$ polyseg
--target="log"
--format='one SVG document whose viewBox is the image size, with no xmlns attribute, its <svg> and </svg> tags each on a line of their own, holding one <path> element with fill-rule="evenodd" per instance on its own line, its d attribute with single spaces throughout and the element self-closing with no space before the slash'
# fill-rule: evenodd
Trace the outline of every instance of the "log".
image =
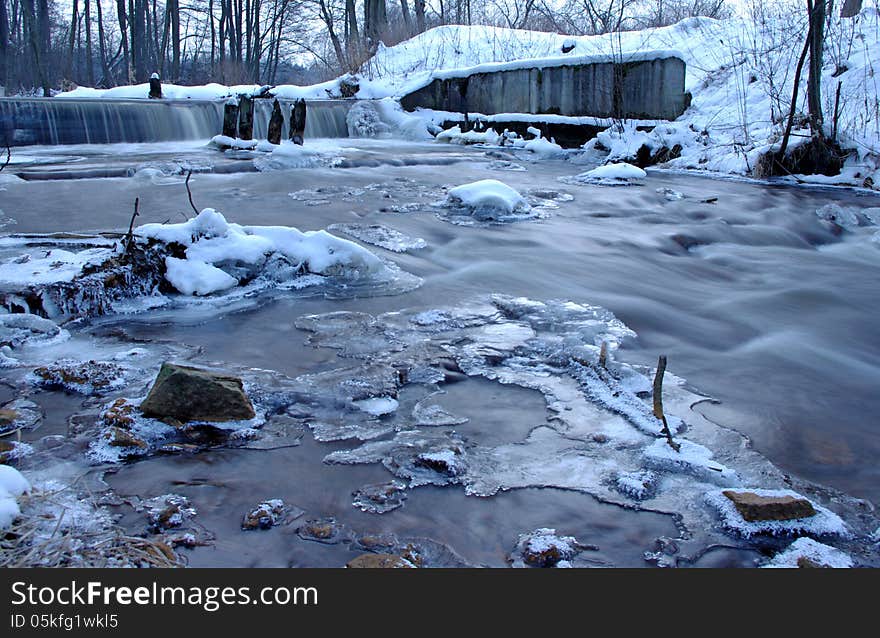
<svg viewBox="0 0 880 638">
<path fill-rule="evenodd" d="M 149 81 L 149 93 L 148 95 L 149 99 L 162 99 L 162 92 L 161 81 L 157 73 L 153 73 Z"/>
<path fill-rule="evenodd" d="M 244 140 L 249 140 L 253 139 L 253 121 L 254 109 L 253 98 L 243 95 L 239 97 L 239 110 L 238 133 L 238 138 Z"/>
<path fill-rule="evenodd" d="M 271 143 L 277 145 L 281 143 L 283 120 L 283 115 L 279 101 L 275 98 L 273 105 L 272 113 L 268 125 L 268 129 L 267 140 Z"/>
<path fill-rule="evenodd" d="M 222 135 L 235 139 L 238 133 L 239 108 L 238 101 L 231 99 L 225 104 Z"/>
<path fill-rule="evenodd" d="M 304 99 L 300 98 L 295 103 L 291 111 L 290 138 L 292 142 L 299 145 L 303 145 L 304 141 L 304 132 L 306 125 L 306 103 Z"/>
</svg>

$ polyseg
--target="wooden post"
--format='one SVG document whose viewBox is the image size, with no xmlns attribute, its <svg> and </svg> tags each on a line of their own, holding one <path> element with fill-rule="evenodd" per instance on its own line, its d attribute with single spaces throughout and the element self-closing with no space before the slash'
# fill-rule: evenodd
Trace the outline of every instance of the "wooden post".
<svg viewBox="0 0 880 638">
<path fill-rule="evenodd" d="M 253 139 L 253 121 L 254 109 L 253 98 L 243 95 L 239 97 L 239 110 L 238 137 L 243 140 L 249 140 Z"/>
<path fill-rule="evenodd" d="M 238 102 L 235 98 L 231 98 L 225 105 L 224 112 L 222 135 L 235 139 L 238 134 L 239 106 Z"/>
<path fill-rule="evenodd" d="M 279 101 L 276 98 L 273 103 L 272 113 L 268 125 L 268 129 L 267 140 L 271 143 L 277 145 L 281 143 L 283 120 L 283 116 Z"/>
<path fill-rule="evenodd" d="M 148 97 L 151 99 L 162 99 L 162 92 L 161 81 L 158 73 L 153 73 L 149 81 L 149 92 Z"/>
<path fill-rule="evenodd" d="M 304 132 L 306 124 L 306 101 L 301 98 L 295 102 L 291 112 L 290 137 L 292 142 L 299 145 L 303 145 L 304 141 Z"/>
</svg>

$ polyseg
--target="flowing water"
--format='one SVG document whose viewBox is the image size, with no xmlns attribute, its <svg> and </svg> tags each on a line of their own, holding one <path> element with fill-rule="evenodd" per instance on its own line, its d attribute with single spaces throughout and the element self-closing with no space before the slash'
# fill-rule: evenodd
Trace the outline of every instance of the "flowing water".
<svg viewBox="0 0 880 638">
<path fill-rule="evenodd" d="M 187 348 L 192 361 L 275 371 L 290 378 L 346 365 L 335 349 L 307 344 L 309 333 L 295 325 L 298 317 L 342 310 L 372 314 L 461 308 L 495 294 L 539 300 L 565 299 L 605 307 L 637 334 L 615 353 L 616 360 L 651 367 L 665 353 L 670 371 L 711 401 L 697 402 L 689 419 L 703 418 L 747 436 L 755 449 L 790 476 L 880 504 L 880 430 L 880 326 L 880 243 L 871 240 L 879 229 L 867 224 L 842 230 L 815 213 L 830 202 L 861 211 L 880 205 L 877 195 L 846 190 L 802 188 L 652 171 L 642 186 L 608 187 L 559 181 L 585 169 L 568 161 L 490 157 L 479 149 L 386 140 L 312 141 L 342 158 L 341 166 L 262 172 L 203 172 L 190 182 L 197 207 L 215 207 L 231 221 L 319 230 L 334 224 L 379 225 L 425 241 L 426 247 L 400 252 L 364 245 L 422 281 L 420 286 L 402 294 L 377 296 L 283 297 L 224 311 L 139 314 L 103 320 L 90 338 Z M 146 497 L 173 492 L 187 495 L 199 512 L 199 523 L 216 536 L 212 546 L 187 551 L 191 565 L 340 565 L 358 553 L 356 544 L 321 544 L 298 537 L 294 525 L 256 535 L 239 531 L 240 514 L 263 498 L 279 497 L 305 511 L 302 518 L 334 517 L 354 535 L 393 533 L 399 538 L 431 540 L 453 549 L 444 564 L 503 565 L 519 534 L 547 526 L 601 548 L 588 558 L 595 564 L 639 566 L 658 540 L 682 535 L 681 520 L 668 514 L 622 508 L 588 494 L 557 488 L 510 489 L 487 499 L 466 495 L 459 486 L 413 488 L 403 507 L 382 515 L 363 513 L 350 505 L 353 490 L 392 478 L 380 464 L 340 465 L 320 462 L 331 451 L 355 449 L 357 441 L 318 442 L 308 430 L 294 424 L 273 449 L 218 449 L 189 457 L 157 457 L 115 468 L 106 480 L 119 494 Z M 72 179 L 5 184 L 0 206 L 14 233 L 125 230 L 135 197 L 140 197 L 140 223 L 177 220 L 190 211 L 182 177 Z M 552 416 L 541 392 L 478 377 L 447 385 L 437 404 L 468 421 L 454 429 L 477 445 L 519 444 Z M 500 179 L 527 195 L 542 213 L 535 219 L 505 224 L 457 225 L 436 213 L 448 187 L 484 178 Z M 85 164 L 127 168 L 167 162 L 229 163 L 200 146 L 181 144 L 175 148 L 141 147 L 137 156 L 105 147 L 90 158 L 87 150 L 29 149 L 19 159 L 18 169 L 76 173 Z M 690 530 L 704 546 L 692 550 L 689 565 L 751 565 L 758 556 L 747 543 L 725 543 Z M 73 401 L 37 393 L 47 419 L 30 437 L 62 432 Z M 121 520 L 136 530 L 143 520 L 129 511 Z M 239 169 L 251 171 L 249 159 L 239 159 Z M 355 342 L 361 334 L 341 331 Z"/>
</svg>

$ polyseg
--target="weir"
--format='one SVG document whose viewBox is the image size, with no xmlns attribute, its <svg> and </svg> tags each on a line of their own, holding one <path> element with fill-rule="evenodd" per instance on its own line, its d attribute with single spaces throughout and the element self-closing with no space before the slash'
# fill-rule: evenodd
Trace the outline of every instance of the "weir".
<svg viewBox="0 0 880 638">
<path fill-rule="evenodd" d="M 680 116 L 688 106 L 688 96 L 685 91 L 685 61 L 670 52 L 658 51 L 622 56 L 595 56 L 570 59 L 525 60 L 520 63 L 498 63 L 441 73 L 427 85 L 403 97 L 400 102 L 404 108 L 411 110 L 419 107 L 449 112 L 492 114 L 511 113 L 544 114 L 606 118 L 661 119 L 673 120 Z"/>
<path fill-rule="evenodd" d="M 221 133 L 224 100 L 77 99 L 72 98 L 0 98 L 0 144 L 14 146 L 42 145 L 130 143 L 142 143 L 208 139 Z M 346 115 L 350 105 L 341 101 L 317 100 L 308 102 L 306 137 L 347 137 Z M 273 99 L 256 99 L 254 138 L 265 139 Z M 292 100 L 280 100 L 285 117 L 285 137 Z"/>
</svg>

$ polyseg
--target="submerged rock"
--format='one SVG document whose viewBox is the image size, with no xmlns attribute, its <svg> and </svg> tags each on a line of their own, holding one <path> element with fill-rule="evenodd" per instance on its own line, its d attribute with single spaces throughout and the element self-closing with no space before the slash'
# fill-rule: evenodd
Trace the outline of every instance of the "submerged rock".
<svg viewBox="0 0 880 638">
<path fill-rule="evenodd" d="M 285 510 L 285 506 L 283 500 L 279 499 L 270 499 L 261 503 L 255 508 L 244 515 L 241 526 L 242 530 L 269 529 L 276 525 Z"/>
<path fill-rule="evenodd" d="M 4 405 L 0 410 L 0 436 L 21 429 L 30 429 L 36 426 L 42 420 L 42 415 L 37 405 L 30 401 L 23 399 L 18 399 Z"/>
<path fill-rule="evenodd" d="M 190 421 L 202 421 L 219 422 L 249 420 L 255 417 L 255 412 L 250 400 L 244 391 L 242 382 L 239 378 L 210 371 L 166 362 L 162 366 L 154 384 L 140 408 L 146 416 L 161 418 L 169 417 L 183 422 Z"/>
<path fill-rule="evenodd" d="M 774 496 L 761 496 L 752 492 L 738 492 L 731 490 L 724 490 L 723 495 L 731 500 L 743 519 L 750 522 L 763 521 L 780 521 L 800 519 L 816 515 L 816 511 L 809 500 L 788 495 Z"/>
<path fill-rule="evenodd" d="M 335 544 L 341 542 L 345 534 L 345 529 L 332 518 L 325 518 L 309 520 L 296 530 L 298 535 L 305 540 L 311 540 L 326 544 Z"/>
<path fill-rule="evenodd" d="M 402 507 L 407 497 L 405 483 L 398 481 L 391 482 L 375 485 L 367 485 L 353 493 L 354 498 L 353 505 L 365 512 L 380 514 Z"/>
<path fill-rule="evenodd" d="M 349 561 L 346 566 L 348 568 L 415 568 L 416 566 L 409 561 L 399 555 L 387 554 L 363 554 Z"/>
</svg>

